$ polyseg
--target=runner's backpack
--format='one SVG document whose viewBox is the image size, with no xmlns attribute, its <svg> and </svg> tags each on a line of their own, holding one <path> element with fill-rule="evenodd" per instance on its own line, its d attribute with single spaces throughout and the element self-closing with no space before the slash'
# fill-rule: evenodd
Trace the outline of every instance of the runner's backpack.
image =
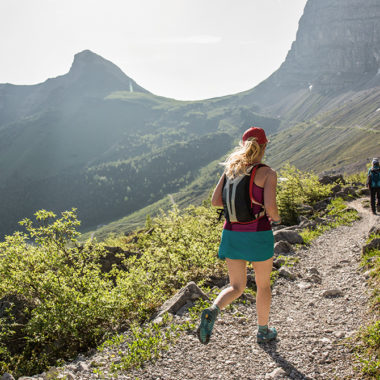
<svg viewBox="0 0 380 380">
<path fill-rule="evenodd" d="M 380 168 L 375 168 L 377 169 L 370 169 L 369 173 L 371 182 L 371 184 L 370 182 L 371 188 L 380 188 Z"/>
<path fill-rule="evenodd" d="M 237 223 L 244 224 L 251 223 L 256 220 L 265 215 L 265 210 L 264 205 L 260 203 L 253 198 L 253 185 L 255 176 L 257 169 L 267 165 L 261 164 L 256 164 L 249 169 L 250 174 L 246 174 L 230 179 L 225 176 L 224 183 L 222 191 L 222 195 L 224 215 L 227 221 L 231 223 Z M 260 205 L 261 209 L 258 214 L 254 214 L 253 208 L 254 204 Z"/>
</svg>

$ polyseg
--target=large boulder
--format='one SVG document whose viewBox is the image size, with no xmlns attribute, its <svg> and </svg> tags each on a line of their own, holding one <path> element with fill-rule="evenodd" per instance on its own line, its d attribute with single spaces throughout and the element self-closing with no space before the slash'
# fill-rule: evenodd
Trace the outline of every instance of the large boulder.
<svg viewBox="0 0 380 380">
<path fill-rule="evenodd" d="M 301 244 L 303 243 L 303 239 L 301 235 L 298 232 L 289 230 L 280 230 L 274 232 L 274 236 L 275 242 L 278 242 L 282 240 L 287 242 L 291 244 Z"/>
<path fill-rule="evenodd" d="M 161 317 L 166 313 L 176 314 L 180 309 L 186 305 L 190 305 L 200 298 L 204 300 L 209 300 L 208 296 L 193 282 L 189 282 L 186 286 L 181 289 L 171 298 L 164 303 L 154 317 L 154 321 L 158 321 L 160 317 Z"/>
</svg>

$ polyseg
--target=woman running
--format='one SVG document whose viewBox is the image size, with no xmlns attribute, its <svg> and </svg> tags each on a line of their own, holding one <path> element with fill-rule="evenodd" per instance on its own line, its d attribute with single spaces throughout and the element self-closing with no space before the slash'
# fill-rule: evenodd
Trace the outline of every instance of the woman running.
<svg viewBox="0 0 380 380">
<path fill-rule="evenodd" d="M 204 310 L 201 315 L 201 320 L 198 330 L 198 336 L 201 343 L 208 344 L 215 321 L 220 311 L 243 293 L 246 286 L 247 262 L 252 262 L 254 271 L 257 288 L 256 304 L 258 323 L 257 342 L 263 342 L 273 340 L 277 335 L 276 329 L 268 327 L 271 298 L 270 276 L 272 269 L 274 250 L 274 239 L 271 224 L 280 224 L 280 218 L 276 203 L 276 196 L 277 176 L 275 171 L 266 165 L 261 164 L 268 141 L 262 128 L 253 127 L 245 131 L 240 144 L 226 160 L 224 164 L 225 170 L 213 192 L 212 199 L 212 205 L 217 207 L 224 206 L 226 211 L 226 197 L 222 194 L 226 183 L 237 179 L 236 184 L 242 178 L 251 178 L 251 171 L 256 169 L 252 183 L 249 189 L 252 202 L 253 221 L 242 223 L 231 221 L 236 219 L 235 211 L 230 204 L 227 210 L 230 214 L 224 225 L 218 254 L 219 258 L 226 260 L 230 282 L 230 286 L 222 291 L 215 300 L 212 306 Z M 239 198 L 239 191 L 235 191 L 237 197 L 231 205 L 243 201 Z"/>
</svg>

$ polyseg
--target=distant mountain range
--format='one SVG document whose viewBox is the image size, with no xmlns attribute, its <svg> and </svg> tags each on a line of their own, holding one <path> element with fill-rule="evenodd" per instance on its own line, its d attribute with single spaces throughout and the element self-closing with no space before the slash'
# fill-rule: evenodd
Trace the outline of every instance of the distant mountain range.
<svg viewBox="0 0 380 380">
<path fill-rule="evenodd" d="M 287 161 L 303 169 L 313 169 L 317 172 L 361 168 L 369 157 L 380 155 L 380 2 L 376 0 L 308 0 L 295 40 L 282 66 L 267 79 L 251 90 L 239 94 L 201 101 L 184 102 L 153 95 L 126 75 L 114 64 L 88 50 L 76 54 L 70 72 L 37 85 L 23 86 L 0 83 L 0 194 L 2 201 L 0 208 L 0 238 L 17 228 L 17 221 L 42 208 L 58 211 L 77 207 L 84 231 L 92 229 L 140 210 L 168 198 L 169 194 L 188 203 L 205 196 L 215 182 L 220 168 L 217 163 L 233 146 L 246 128 L 254 124 L 262 126 L 272 136 L 267 161 L 277 168 Z"/>
</svg>

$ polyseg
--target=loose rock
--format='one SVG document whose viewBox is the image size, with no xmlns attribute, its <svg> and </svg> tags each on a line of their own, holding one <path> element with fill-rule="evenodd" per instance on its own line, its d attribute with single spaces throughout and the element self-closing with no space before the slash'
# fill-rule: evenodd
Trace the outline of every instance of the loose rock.
<svg viewBox="0 0 380 380">
<path fill-rule="evenodd" d="M 176 314 L 181 308 L 189 302 L 193 302 L 200 298 L 204 300 L 209 300 L 208 296 L 193 282 L 190 282 L 183 288 L 171 298 L 164 303 L 158 312 L 154 319 L 158 318 L 167 312 L 172 314 Z"/>
<path fill-rule="evenodd" d="M 303 240 L 302 236 L 298 233 L 294 231 L 284 230 L 280 230 L 275 232 L 274 231 L 274 236 L 275 242 L 283 241 L 287 241 L 291 244 L 302 244 Z"/>
<path fill-rule="evenodd" d="M 286 255 L 290 253 L 294 253 L 294 250 L 292 246 L 288 241 L 282 240 L 277 242 L 276 242 L 274 246 L 274 253 L 277 255 Z"/>
<path fill-rule="evenodd" d="M 322 294 L 323 297 L 338 297 L 343 296 L 343 292 L 339 289 L 330 289 L 323 291 Z"/>
<path fill-rule="evenodd" d="M 295 274 L 291 272 L 292 271 L 288 268 L 284 266 L 282 266 L 278 271 L 280 276 L 286 278 L 293 280 L 296 278 Z"/>
</svg>

